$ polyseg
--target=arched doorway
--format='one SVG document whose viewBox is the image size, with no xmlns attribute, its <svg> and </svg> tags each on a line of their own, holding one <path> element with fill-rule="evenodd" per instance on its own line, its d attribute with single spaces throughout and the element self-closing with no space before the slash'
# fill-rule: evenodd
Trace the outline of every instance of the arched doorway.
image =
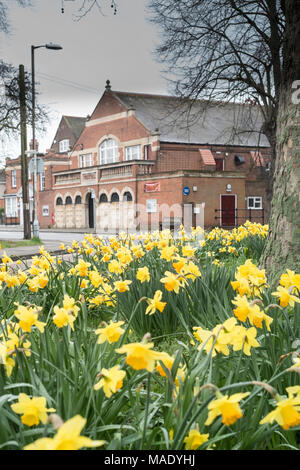
<svg viewBox="0 0 300 470">
<path fill-rule="evenodd" d="M 87 220 L 89 229 L 90 228 L 94 228 L 94 199 L 91 192 L 89 192 L 86 197 L 87 211 L 87 216 L 88 214 Z"/>
</svg>

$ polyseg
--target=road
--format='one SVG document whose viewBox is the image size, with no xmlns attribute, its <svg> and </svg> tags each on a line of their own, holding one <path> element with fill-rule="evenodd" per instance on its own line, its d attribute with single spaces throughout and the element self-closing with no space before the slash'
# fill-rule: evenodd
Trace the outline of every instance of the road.
<svg viewBox="0 0 300 470">
<path fill-rule="evenodd" d="M 53 241 L 57 242 L 70 243 L 74 240 L 79 241 L 83 239 L 86 232 L 75 232 L 47 230 L 40 230 L 40 238 L 43 242 L 46 241 Z M 23 232 L 19 229 L 4 229 L 6 230 L 0 228 L 0 240 L 23 240 Z M 104 233 L 100 235 L 105 236 Z"/>
</svg>

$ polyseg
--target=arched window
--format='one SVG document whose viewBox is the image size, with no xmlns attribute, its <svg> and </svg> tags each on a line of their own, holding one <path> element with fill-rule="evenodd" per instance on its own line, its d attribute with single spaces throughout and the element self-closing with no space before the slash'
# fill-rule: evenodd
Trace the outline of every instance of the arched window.
<svg viewBox="0 0 300 470">
<path fill-rule="evenodd" d="M 106 194 L 104 193 L 103 192 L 100 196 L 99 201 L 99 203 L 104 203 L 108 202 L 108 199 Z"/>
<path fill-rule="evenodd" d="M 105 139 L 101 144 L 99 148 L 99 161 L 100 165 L 108 164 L 111 163 L 118 162 L 118 145 L 115 139 Z"/>
<path fill-rule="evenodd" d="M 81 204 L 82 200 L 81 201 L 81 196 L 79 195 L 77 195 L 75 199 L 75 204 Z"/>
<path fill-rule="evenodd" d="M 111 198 L 111 202 L 119 202 L 119 195 L 116 193 L 112 193 Z"/>
<path fill-rule="evenodd" d="M 56 205 L 63 205 L 63 201 L 61 197 L 58 197 L 56 200 Z"/>
<path fill-rule="evenodd" d="M 123 197 L 123 201 L 131 201 L 133 200 L 132 195 L 129 191 L 128 191 L 124 193 Z"/>
<path fill-rule="evenodd" d="M 69 195 L 68 197 L 67 195 L 65 203 L 67 205 L 71 205 L 72 203 L 72 199 Z"/>
</svg>

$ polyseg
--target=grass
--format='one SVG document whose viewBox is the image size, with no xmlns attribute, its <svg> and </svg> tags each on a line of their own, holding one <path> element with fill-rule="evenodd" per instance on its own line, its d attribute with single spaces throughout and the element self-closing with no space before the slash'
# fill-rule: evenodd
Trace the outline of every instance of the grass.
<svg viewBox="0 0 300 470">
<path fill-rule="evenodd" d="M 34 236 L 32 239 L 28 240 L 0 240 L 0 244 L 2 248 L 3 249 L 26 246 L 30 246 L 41 245 L 42 243 L 41 239 L 38 237 Z"/>
</svg>

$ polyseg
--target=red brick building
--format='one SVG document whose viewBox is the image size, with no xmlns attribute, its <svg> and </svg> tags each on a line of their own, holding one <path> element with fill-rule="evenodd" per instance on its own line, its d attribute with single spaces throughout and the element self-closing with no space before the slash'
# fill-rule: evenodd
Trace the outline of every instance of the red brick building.
<svg viewBox="0 0 300 470">
<path fill-rule="evenodd" d="M 37 157 L 43 160 L 44 166 L 44 172 L 37 175 L 37 186 L 38 192 L 37 196 L 38 204 L 38 216 L 41 227 L 46 228 L 54 225 L 53 182 L 53 170 L 63 170 L 69 168 L 69 158 L 68 153 L 75 143 L 77 139 L 84 127 L 86 118 L 69 116 L 62 116 L 60 123 L 50 149 L 45 153 L 38 153 Z M 4 194 L 4 202 L 5 212 L 4 223 L 8 225 L 23 224 L 22 201 L 21 162 L 21 156 L 16 159 L 6 159 L 6 165 L 5 169 L 6 177 L 6 182 Z M 28 171 L 28 180 L 31 220 L 32 222 L 33 196 L 33 175 Z M 29 148 L 33 148 L 32 141 Z M 38 150 L 38 145 L 36 142 L 36 147 Z"/>
<path fill-rule="evenodd" d="M 49 220 L 42 212 L 47 200 L 49 207 L 49 218 L 54 213 L 55 227 L 70 228 L 94 227 L 99 231 L 110 229 L 121 230 L 164 226 L 170 222 L 184 223 L 188 225 L 199 223 L 199 213 L 203 219 L 205 227 L 215 226 L 232 227 L 250 219 L 260 222 L 266 222 L 266 182 L 269 145 L 265 136 L 260 135 L 261 119 L 257 108 L 249 105 L 216 103 L 196 101 L 192 107 L 175 97 L 112 91 L 108 81 L 105 91 L 68 153 L 58 154 L 57 142 L 52 144 L 53 153 L 45 156 L 51 163 L 51 173 L 47 179 L 48 185 L 43 194 L 39 194 L 39 219 L 41 227 L 47 227 Z M 61 122 L 55 140 L 60 142 L 66 139 L 66 130 Z"/>
</svg>

